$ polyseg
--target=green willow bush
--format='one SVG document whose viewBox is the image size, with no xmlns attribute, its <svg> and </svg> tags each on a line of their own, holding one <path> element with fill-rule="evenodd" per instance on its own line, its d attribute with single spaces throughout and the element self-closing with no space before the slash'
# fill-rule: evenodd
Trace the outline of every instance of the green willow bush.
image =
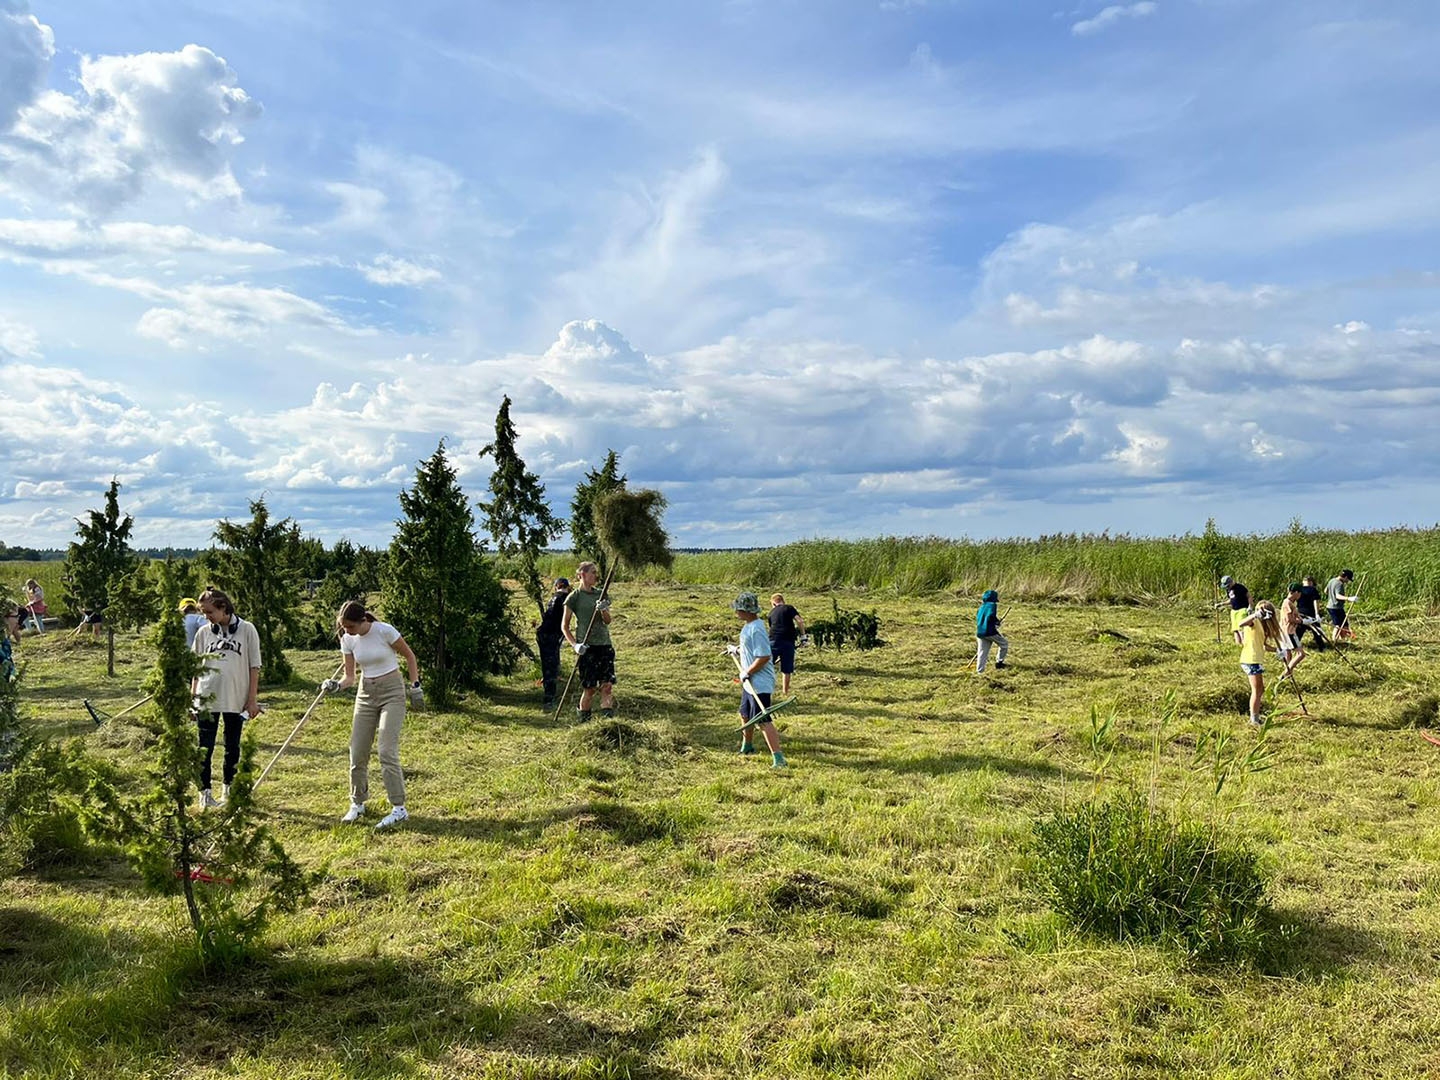
<svg viewBox="0 0 1440 1080">
<path fill-rule="evenodd" d="M 1137 792 L 1125 792 L 1102 802 L 1087 802 L 1074 811 L 1058 813 L 1035 825 L 1033 847 L 1038 863 L 1037 877 L 1043 897 L 1076 928 L 1126 941 L 1150 941 L 1178 947 L 1191 956 L 1203 960 L 1249 959 L 1261 954 L 1269 942 L 1269 908 L 1257 854 L 1242 846 L 1222 844 L 1216 831 L 1207 825 L 1175 819 Z"/>
</svg>

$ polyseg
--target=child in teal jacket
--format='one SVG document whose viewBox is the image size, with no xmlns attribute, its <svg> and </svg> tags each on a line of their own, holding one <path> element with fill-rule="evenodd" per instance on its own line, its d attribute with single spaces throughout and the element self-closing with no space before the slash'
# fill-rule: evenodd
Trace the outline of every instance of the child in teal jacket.
<svg viewBox="0 0 1440 1080">
<path fill-rule="evenodd" d="M 977 644 L 976 673 L 985 671 L 992 645 L 999 647 L 995 665 L 997 669 L 1006 667 L 1009 642 L 1000 632 L 1001 620 L 998 614 L 999 593 L 991 588 L 982 595 L 982 602 L 976 613 L 976 632 Z"/>
</svg>

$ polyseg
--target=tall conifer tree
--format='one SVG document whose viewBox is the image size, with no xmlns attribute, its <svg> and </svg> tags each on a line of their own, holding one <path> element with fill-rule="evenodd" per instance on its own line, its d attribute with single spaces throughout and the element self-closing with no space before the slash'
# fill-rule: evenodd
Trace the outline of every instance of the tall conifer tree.
<svg viewBox="0 0 1440 1080">
<path fill-rule="evenodd" d="M 522 585 L 543 616 L 544 597 L 537 564 L 540 551 L 565 530 L 565 523 L 553 516 L 545 499 L 544 486 L 536 475 L 528 470 L 515 447 L 516 432 L 510 417 L 511 399 L 506 395 L 497 414 L 494 441 L 481 449 L 480 457 L 492 456 L 495 464 L 489 483 L 492 500 L 478 503 L 485 515 L 487 528 L 501 554 L 520 560 Z"/>
<path fill-rule="evenodd" d="M 474 534 L 474 516 L 441 441 L 433 455 L 418 465 L 414 485 L 399 494 L 403 517 L 398 521 L 382 580 L 386 612 L 420 658 L 429 701 L 437 708 L 447 708 L 459 691 L 480 686 L 486 673 L 508 672 L 516 661 L 504 587 L 484 556 Z"/>
<path fill-rule="evenodd" d="M 271 684 L 286 681 L 294 670 L 281 645 L 298 631 L 299 575 L 296 568 L 295 543 L 298 532 L 289 518 L 272 522 L 263 497 L 250 503 L 252 517 L 249 522 L 218 521 L 213 535 L 222 547 L 215 552 L 215 583 L 231 597 L 238 614 L 255 625 L 260 640 L 264 681 Z"/>
</svg>

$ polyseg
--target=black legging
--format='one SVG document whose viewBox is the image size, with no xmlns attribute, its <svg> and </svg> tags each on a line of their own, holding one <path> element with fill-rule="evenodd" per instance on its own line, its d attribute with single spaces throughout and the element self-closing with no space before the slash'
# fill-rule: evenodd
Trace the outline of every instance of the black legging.
<svg viewBox="0 0 1440 1080">
<path fill-rule="evenodd" d="M 201 713 L 198 718 L 200 744 L 204 752 L 200 775 L 200 786 L 203 791 L 212 787 L 212 758 L 220 722 L 224 718 L 224 752 L 222 770 L 224 782 L 228 787 L 233 781 L 240 756 L 243 719 L 239 712 L 220 713 Z"/>
</svg>

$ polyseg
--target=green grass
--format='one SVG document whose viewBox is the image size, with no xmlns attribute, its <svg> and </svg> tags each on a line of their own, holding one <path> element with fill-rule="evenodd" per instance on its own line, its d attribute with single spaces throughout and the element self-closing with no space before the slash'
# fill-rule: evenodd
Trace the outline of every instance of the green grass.
<svg viewBox="0 0 1440 1080">
<path fill-rule="evenodd" d="M 325 874 L 311 906 L 272 927 L 268 959 L 232 975 L 204 976 L 186 960 L 179 902 L 145 894 L 120 862 L 102 856 L 0 882 L 0 1076 L 490 1077 L 1415 1077 L 1440 1072 L 1440 797 L 1440 752 L 1417 737 L 1406 708 L 1432 690 L 1440 624 L 1417 616 L 1361 625 L 1355 673 L 1329 655 L 1313 656 L 1300 671 L 1312 718 L 1285 718 L 1273 733 L 1276 767 L 1210 803 L 1189 764 L 1195 739 L 1217 724 L 1248 740 L 1235 647 L 1216 645 L 1208 617 L 1180 607 L 1021 605 L 1007 619 L 1013 667 L 978 678 L 969 670 L 974 607 L 943 593 L 909 598 L 874 591 L 844 604 L 878 608 L 887 647 L 868 653 L 802 651 L 795 687 L 802 700 L 780 718 L 790 770 L 734 754 L 730 586 L 621 585 L 614 596 L 624 739 L 550 722 L 528 671 L 449 712 L 412 714 L 402 740 L 413 821 L 392 836 L 344 826 L 348 700 L 327 701 L 258 794 L 292 855 Z M 1228 834 L 1258 849 L 1280 918 L 1297 928 L 1285 951 L 1260 968 L 1199 966 L 1162 947 L 1117 944 L 1073 932 L 1034 897 L 1028 844 L 1035 819 L 1090 796 L 1089 705 L 1119 711 L 1112 775 L 1149 774 L 1151 721 L 1170 686 L 1180 692 L 1180 718 L 1161 750 L 1159 790 L 1167 805 L 1194 816 L 1218 815 Z M 89 729 L 81 697 L 114 712 L 137 698 L 148 657 L 137 639 L 121 638 L 116 680 L 105 679 L 101 647 L 52 635 L 25 639 L 25 716 L 55 736 L 71 734 L 133 776 L 145 758 L 141 728 Z M 335 663 L 330 653 L 299 653 L 295 687 L 261 693 L 270 710 L 254 724 L 266 761 Z M 828 597 L 798 589 L 791 598 L 804 613 L 828 610 Z"/>
</svg>

